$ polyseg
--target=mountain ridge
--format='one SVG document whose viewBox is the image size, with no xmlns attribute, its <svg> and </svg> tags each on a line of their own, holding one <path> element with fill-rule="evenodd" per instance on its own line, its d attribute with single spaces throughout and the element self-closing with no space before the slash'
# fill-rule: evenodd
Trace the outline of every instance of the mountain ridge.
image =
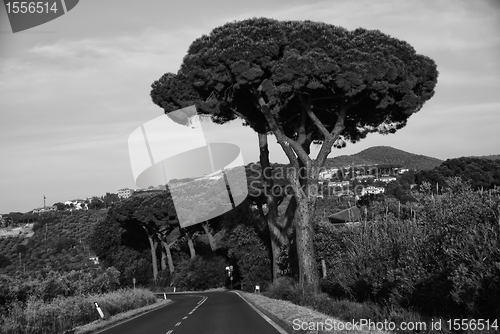
<svg viewBox="0 0 500 334">
<path fill-rule="evenodd" d="M 327 159 L 326 167 L 344 167 L 347 165 L 393 165 L 396 167 L 402 167 L 417 170 L 426 170 L 434 168 L 440 165 L 443 161 L 443 160 L 428 156 L 411 153 L 389 146 L 374 146 L 351 155 L 343 155 Z"/>
</svg>

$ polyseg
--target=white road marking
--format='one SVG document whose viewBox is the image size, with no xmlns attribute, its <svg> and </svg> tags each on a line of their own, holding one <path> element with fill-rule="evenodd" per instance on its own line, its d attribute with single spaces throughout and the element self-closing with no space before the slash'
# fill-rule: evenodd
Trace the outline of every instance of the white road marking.
<svg viewBox="0 0 500 334">
<path fill-rule="evenodd" d="M 242 299 L 250 306 L 263 318 L 272 326 L 281 334 L 287 334 L 287 332 L 259 310 L 253 305 L 239 294 L 238 292 L 233 291 L 231 292 L 235 293 Z"/>
<path fill-rule="evenodd" d="M 174 330 L 170 330 L 165 334 L 171 334 L 173 331 Z"/>
<path fill-rule="evenodd" d="M 177 327 L 178 326 L 182 323 L 180 322 L 178 322 L 175 326 Z"/>
<path fill-rule="evenodd" d="M 187 319 L 187 316 L 186 316 L 182 318 L 184 319 L 183 320 Z"/>
</svg>

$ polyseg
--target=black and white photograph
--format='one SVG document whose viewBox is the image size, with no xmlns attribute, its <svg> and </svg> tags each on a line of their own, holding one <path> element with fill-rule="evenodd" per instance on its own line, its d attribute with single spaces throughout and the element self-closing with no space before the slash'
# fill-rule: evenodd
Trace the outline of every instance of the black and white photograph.
<svg viewBox="0 0 500 334">
<path fill-rule="evenodd" d="M 199 1 L 65 0 L 23 1 L 4 0 L 0 8 L 0 334 L 239 334 L 351 333 L 500 334 L 500 0 L 353 0 Z"/>
</svg>

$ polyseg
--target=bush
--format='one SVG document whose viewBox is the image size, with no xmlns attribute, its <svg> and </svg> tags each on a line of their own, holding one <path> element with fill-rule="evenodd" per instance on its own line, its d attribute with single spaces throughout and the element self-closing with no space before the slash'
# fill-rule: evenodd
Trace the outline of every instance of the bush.
<svg viewBox="0 0 500 334">
<path fill-rule="evenodd" d="M 225 280 L 225 268 L 226 264 L 225 259 L 219 256 L 204 257 L 196 256 L 195 258 L 177 266 L 180 270 L 173 274 L 172 283 L 178 288 L 186 290 L 204 290 L 214 288 L 223 287 Z"/>
<path fill-rule="evenodd" d="M 268 297 L 271 298 L 289 301 L 297 305 L 305 306 L 313 309 L 319 312 L 346 320 L 350 320 L 371 319 L 372 321 L 383 320 L 381 308 L 372 303 L 360 303 L 344 300 L 336 300 L 329 297 L 326 293 L 316 292 L 308 286 L 303 286 L 297 283 L 293 279 L 286 277 L 280 277 L 271 284 L 263 294 Z"/>
<path fill-rule="evenodd" d="M 328 268 L 333 268 L 321 282 L 321 289 L 334 298 L 347 298 L 354 301 L 376 303 L 382 306 L 399 310 L 403 308 L 414 309 L 432 316 L 495 319 L 500 313 L 499 299 L 500 295 L 500 194 L 498 190 L 490 192 L 475 191 L 458 179 L 450 179 L 442 195 L 416 194 L 418 201 L 412 209 L 417 209 L 417 219 L 399 220 L 390 214 L 383 218 L 349 228 L 335 228 L 330 223 L 319 222 L 316 227 L 315 244 L 318 257 L 325 259 Z"/>
<path fill-rule="evenodd" d="M 227 253 L 229 258 L 236 263 L 236 272 L 241 280 L 242 286 L 248 290 L 252 291 L 254 286 L 258 285 L 264 288 L 272 279 L 271 264 L 269 251 L 263 242 L 252 227 L 245 225 L 239 225 L 226 234 L 223 243 L 223 247 L 227 249 Z"/>
<path fill-rule="evenodd" d="M 292 278 L 286 277 L 278 277 L 274 282 L 269 285 L 264 293 L 265 296 L 276 299 L 289 301 L 293 303 L 300 303 L 300 296 L 298 296 L 298 291 L 297 291 L 295 282 Z"/>
</svg>

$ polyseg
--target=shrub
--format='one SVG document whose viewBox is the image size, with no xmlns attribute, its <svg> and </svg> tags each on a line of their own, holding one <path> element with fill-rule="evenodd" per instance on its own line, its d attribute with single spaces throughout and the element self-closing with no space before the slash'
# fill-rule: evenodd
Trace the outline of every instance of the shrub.
<svg viewBox="0 0 500 334">
<path fill-rule="evenodd" d="M 173 274 L 172 283 L 177 287 L 187 290 L 203 290 L 220 287 L 224 286 L 225 278 L 225 268 L 226 264 L 225 259 L 219 256 L 215 256 L 203 257 L 197 256 L 191 260 L 178 265 L 179 271 Z"/>
<path fill-rule="evenodd" d="M 252 227 L 245 225 L 239 225 L 227 233 L 223 241 L 223 247 L 227 248 L 228 257 L 236 263 L 236 272 L 239 273 L 242 285 L 252 291 L 252 287 L 256 285 L 263 287 L 272 280 L 271 263 L 268 250 L 263 242 Z"/>
</svg>

